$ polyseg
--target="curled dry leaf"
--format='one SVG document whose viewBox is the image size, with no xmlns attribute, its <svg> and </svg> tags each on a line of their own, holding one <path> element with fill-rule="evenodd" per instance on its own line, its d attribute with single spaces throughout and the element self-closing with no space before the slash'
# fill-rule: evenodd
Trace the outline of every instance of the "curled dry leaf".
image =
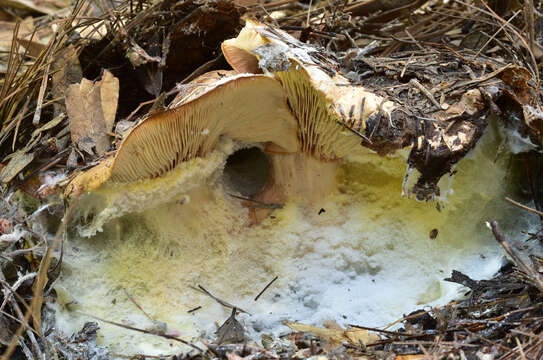
<svg viewBox="0 0 543 360">
<path fill-rule="evenodd" d="M 109 134 L 112 130 L 113 125 L 117 108 L 119 89 L 119 81 L 109 71 L 105 70 L 101 81 L 95 82 L 85 79 L 78 84 L 74 84 L 69 86 L 66 92 L 66 106 L 69 119 L 69 124 L 72 140 L 79 148 L 91 154 L 103 155 L 109 148 L 110 144 Z"/>
<path fill-rule="evenodd" d="M 519 66 L 511 66 L 503 71 L 501 75 L 502 80 L 511 87 L 512 91 L 510 95 L 522 108 L 525 122 L 528 127 L 538 133 L 540 139 L 543 138 L 543 106 L 540 101 L 536 89 L 531 85 L 532 75 L 528 70 Z"/>
<path fill-rule="evenodd" d="M 0 180 L 4 183 L 8 183 L 34 159 L 34 153 L 27 153 L 23 151 L 17 151 L 8 163 L 2 170 L 0 174 Z"/>
</svg>

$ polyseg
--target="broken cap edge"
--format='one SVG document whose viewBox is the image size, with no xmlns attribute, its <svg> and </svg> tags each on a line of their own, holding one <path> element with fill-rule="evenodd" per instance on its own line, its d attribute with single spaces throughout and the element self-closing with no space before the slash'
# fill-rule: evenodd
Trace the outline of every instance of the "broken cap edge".
<svg viewBox="0 0 543 360">
<path fill-rule="evenodd" d="M 223 55 L 230 66 L 238 73 L 254 73 L 252 74 L 262 73 L 262 69 L 260 69 L 256 55 L 252 53 L 252 50 L 262 45 L 271 42 L 254 30 L 254 26 L 261 26 L 260 23 L 250 19 L 245 19 L 246 23 L 236 38 L 229 39 L 222 42 L 221 47 Z"/>
</svg>

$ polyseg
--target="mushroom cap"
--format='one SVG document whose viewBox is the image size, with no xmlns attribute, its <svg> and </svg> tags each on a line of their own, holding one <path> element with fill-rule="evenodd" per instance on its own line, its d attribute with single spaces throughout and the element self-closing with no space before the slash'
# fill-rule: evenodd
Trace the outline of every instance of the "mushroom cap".
<svg viewBox="0 0 543 360">
<path fill-rule="evenodd" d="M 110 156 L 94 167 L 77 175 L 67 186 L 64 193 L 67 196 L 77 196 L 85 192 L 91 191 L 97 188 L 111 177 L 111 166 L 115 157 Z"/>
<path fill-rule="evenodd" d="M 389 113 L 395 108 L 394 104 L 360 86 L 353 85 L 344 77 L 335 72 L 336 64 L 322 57 L 316 49 L 299 41 L 286 33 L 249 19 L 237 38 L 225 41 L 222 46 L 225 57 L 231 66 L 238 72 L 254 71 L 251 64 L 257 61 L 260 69 L 271 74 L 280 81 L 288 96 L 289 103 L 298 121 L 298 136 L 303 151 L 322 159 L 331 160 L 346 156 L 355 148 L 359 148 L 361 141 L 359 134 L 363 134 L 366 127 L 366 121 L 370 116 L 380 113 Z"/>
<path fill-rule="evenodd" d="M 112 166 L 111 179 L 117 182 L 127 182 L 157 177 L 174 168 L 178 163 L 199 156 L 204 156 L 212 150 L 221 135 L 247 142 L 272 142 L 289 152 L 296 152 L 299 146 L 296 136 L 296 122 L 287 106 L 284 92 L 277 81 L 265 75 L 238 75 L 220 80 L 212 85 L 203 93 L 186 101 L 180 106 L 151 116 L 134 128 L 121 144 Z"/>
<path fill-rule="evenodd" d="M 198 97 L 207 92 L 220 81 L 225 80 L 230 77 L 235 77 L 238 73 L 231 70 L 215 70 L 203 74 L 197 77 L 187 84 L 182 85 L 178 85 L 179 91 L 175 98 L 171 102 L 168 106 L 168 109 L 173 109 L 182 105 Z"/>
<path fill-rule="evenodd" d="M 229 76 L 228 72 L 213 72 L 205 76 L 200 76 L 193 84 L 193 88 L 186 93 L 177 97 L 172 108 L 151 115 L 133 129 L 122 142 L 114 158 L 93 171 L 92 178 L 87 172 L 75 178 L 67 189 L 68 194 L 75 195 L 94 189 L 107 180 L 115 182 L 130 182 L 154 178 L 171 170 L 179 163 L 199 156 L 203 157 L 213 150 L 220 136 L 226 136 L 249 143 L 262 142 L 271 142 L 285 153 L 298 152 L 297 124 L 287 104 L 284 91 L 279 82 L 269 76 L 248 74 Z"/>
</svg>

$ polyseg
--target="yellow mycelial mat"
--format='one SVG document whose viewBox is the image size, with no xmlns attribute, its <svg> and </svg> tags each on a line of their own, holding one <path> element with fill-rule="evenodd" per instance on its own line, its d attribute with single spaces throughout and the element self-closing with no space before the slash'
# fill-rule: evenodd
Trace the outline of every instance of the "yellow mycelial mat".
<svg viewBox="0 0 543 360">
<path fill-rule="evenodd" d="M 224 192 L 220 177 L 225 160 L 237 147 L 227 141 L 205 159 L 193 159 L 162 178 L 138 184 L 104 187 L 87 200 L 98 208 L 93 221 L 82 232 L 89 235 L 103 226 L 103 231 L 90 238 L 73 235 L 67 243 L 64 272 L 56 287 L 59 293 L 58 316 L 60 327 L 66 330 L 76 330 L 89 319 L 76 311 L 142 328 L 149 328 L 153 324 L 127 297 L 125 289 L 151 317 L 190 337 L 213 332 L 231 312 L 190 287 L 200 284 L 217 296 L 251 312 L 240 317 L 251 334 L 282 329 L 281 319 L 318 325 L 327 320 L 371 326 L 384 325 L 426 304 L 443 303 L 459 295 L 458 286 L 441 281 L 455 268 L 476 278 L 489 277 L 501 266 L 501 251 L 484 224 L 486 220 L 499 219 L 504 229 L 514 230 L 506 220 L 516 218 L 516 228 L 526 228 L 516 210 L 501 199 L 505 196 L 507 156 L 496 157 L 497 135 L 489 129 L 482 142 L 459 166 L 449 189 L 447 176 L 442 183 L 442 193 L 448 192 L 440 213 L 434 203 L 420 203 L 400 195 L 406 165 L 404 156 L 384 157 L 362 152 L 344 161 L 338 170 L 336 189 L 328 196 L 308 205 L 303 198 L 293 198 L 260 224 L 252 225 L 247 208 Z M 102 323 L 100 341 L 120 353 L 174 353 L 178 345 L 157 337 L 139 334 Z M 280 277 L 256 303 L 253 298 L 275 276 Z M 193 313 L 186 312 L 198 306 L 203 308 Z"/>
</svg>

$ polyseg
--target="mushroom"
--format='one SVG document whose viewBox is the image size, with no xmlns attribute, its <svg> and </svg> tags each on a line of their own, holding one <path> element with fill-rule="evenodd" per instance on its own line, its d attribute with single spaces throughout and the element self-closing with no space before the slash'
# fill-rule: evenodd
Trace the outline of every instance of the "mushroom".
<svg viewBox="0 0 543 360">
<path fill-rule="evenodd" d="M 395 105 L 359 86 L 352 86 L 348 80 L 337 74 L 330 76 L 329 66 L 311 54 L 316 52 L 287 35 L 273 30 L 265 36 L 255 31 L 256 23 L 249 21 L 238 38 L 226 41 L 222 47 L 225 56 L 237 72 L 214 72 L 203 75 L 189 85 L 188 91 L 180 93 L 166 111 L 152 115 L 135 127 L 123 141 L 114 158 L 101 165 L 95 170 L 78 176 L 67 189 L 68 194 L 75 195 L 93 190 L 105 180 L 115 183 L 124 183 L 156 178 L 175 168 L 179 163 L 201 156 L 206 156 L 215 146 L 220 135 L 248 143 L 260 143 L 269 155 L 271 166 L 270 178 L 264 190 L 251 199 L 267 203 L 282 203 L 292 196 L 304 197 L 309 203 L 333 191 L 339 160 L 348 155 L 361 152 L 361 141 L 371 148 L 372 141 L 362 134 L 367 129 L 366 120 L 390 115 Z M 378 131 L 373 131 L 376 135 L 376 146 L 382 153 L 403 146 L 405 141 L 397 141 L 397 136 L 384 136 Z M 257 223 L 270 213 L 272 209 L 253 209 L 254 217 Z M 264 70 L 267 75 L 253 74 Z M 249 51 L 260 54 L 259 59 Z"/>
<path fill-rule="evenodd" d="M 176 167 L 180 163 L 198 157 L 206 156 L 216 145 L 220 136 L 225 136 L 248 143 L 271 143 L 282 152 L 296 152 L 299 147 L 296 135 L 296 121 L 287 106 L 285 94 L 279 82 L 267 76 L 247 74 L 236 75 L 226 72 L 213 72 L 205 75 L 190 84 L 188 92 L 180 94 L 166 111 L 153 114 L 136 126 L 124 139 L 114 157 L 103 162 L 98 166 L 78 176 L 71 182 L 66 191 L 68 195 L 76 195 L 93 190 L 108 180 L 115 183 L 123 183 L 155 178 L 160 176 Z"/>
<path fill-rule="evenodd" d="M 223 135 L 247 144 L 258 143 L 267 152 L 271 166 L 270 178 L 263 190 L 253 195 L 251 200 L 267 203 L 282 203 L 295 195 L 311 203 L 333 191 L 341 159 L 362 153 L 368 149 L 382 155 L 391 153 L 402 148 L 413 146 L 408 160 L 409 174 L 417 174 L 404 181 L 404 194 L 414 194 L 418 200 L 432 199 L 441 194 L 437 182 L 478 142 L 486 122 L 458 121 L 453 133 L 442 135 L 444 125 L 426 127 L 418 125 L 418 120 L 396 104 L 360 86 L 354 84 L 334 70 L 338 65 L 321 55 L 317 49 L 300 42 L 286 33 L 248 19 L 245 27 L 235 39 L 226 40 L 222 45 L 223 54 L 235 71 L 217 71 L 202 75 L 181 92 L 166 111 L 151 115 L 132 130 L 122 143 L 114 158 L 106 160 L 96 168 L 77 177 L 68 187 L 67 193 L 73 195 L 94 190 L 107 179 L 113 183 L 126 183 L 156 178 L 172 170 L 180 163 L 209 154 Z M 257 222 L 271 213 L 270 209 L 253 210 Z M 484 110 L 484 106 L 472 106 L 474 114 Z M 470 102 L 477 105 L 481 102 L 480 95 Z"/>
</svg>

